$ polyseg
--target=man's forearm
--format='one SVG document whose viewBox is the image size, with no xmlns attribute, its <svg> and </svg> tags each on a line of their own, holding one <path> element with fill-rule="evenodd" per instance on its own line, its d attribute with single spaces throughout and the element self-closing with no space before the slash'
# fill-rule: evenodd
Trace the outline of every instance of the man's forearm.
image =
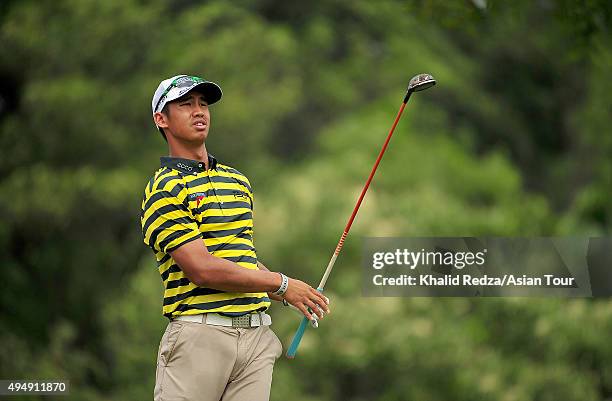
<svg viewBox="0 0 612 401">
<path fill-rule="evenodd" d="M 268 294 L 269 298 L 280 302 L 281 301 L 283 300 L 283 297 L 275 294 L 271 292 L 268 292 Z M 257 265 L 260 270 L 270 272 L 270 270 L 264 265 L 260 262 L 258 260 Z"/>
<path fill-rule="evenodd" d="M 273 292 L 279 288 L 282 280 L 279 274 L 263 270 L 253 270 L 245 268 L 233 262 L 211 255 L 199 241 L 192 241 L 171 252 L 172 257 L 192 283 L 198 286 L 233 292 Z"/>
<path fill-rule="evenodd" d="M 208 259 L 206 271 L 203 276 L 203 286 L 225 291 L 246 292 L 274 292 L 281 286 L 281 276 L 268 270 L 253 270 L 245 268 L 225 259 L 219 258 L 211 255 Z"/>
<path fill-rule="evenodd" d="M 201 241 L 191 241 L 170 252 L 171 256 L 192 283 L 199 286 L 233 292 L 267 292 L 269 295 L 280 287 L 282 279 L 280 274 L 268 271 L 265 266 L 258 264 L 258 270 L 248 269 L 230 261 L 211 255 Z M 321 318 L 325 312 L 329 311 L 327 299 L 319 292 L 306 283 L 296 279 L 288 278 L 289 284 L 283 297 L 287 302 L 297 308 L 309 319 L 314 320 L 315 313 Z M 271 298 L 277 300 L 283 299 L 272 294 Z"/>
</svg>

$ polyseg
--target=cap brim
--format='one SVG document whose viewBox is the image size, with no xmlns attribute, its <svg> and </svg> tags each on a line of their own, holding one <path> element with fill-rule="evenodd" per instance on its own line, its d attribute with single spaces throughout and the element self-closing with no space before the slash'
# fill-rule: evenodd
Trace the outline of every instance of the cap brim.
<svg viewBox="0 0 612 401">
<path fill-rule="evenodd" d="M 215 103 L 221 99 L 222 95 L 222 91 L 220 87 L 214 82 L 207 81 L 196 85 L 187 92 L 188 93 L 194 91 L 198 91 L 204 95 L 205 99 L 209 105 Z"/>
</svg>

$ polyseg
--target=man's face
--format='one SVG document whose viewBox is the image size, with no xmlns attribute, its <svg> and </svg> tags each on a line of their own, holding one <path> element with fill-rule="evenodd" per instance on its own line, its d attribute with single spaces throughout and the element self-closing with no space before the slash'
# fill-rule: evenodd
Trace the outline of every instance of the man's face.
<svg viewBox="0 0 612 401">
<path fill-rule="evenodd" d="M 210 125 L 210 115 L 207 103 L 203 95 L 198 92 L 192 91 L 182 97 L 167 104 L 167 113 L 156 112 L 153 118 L 159 127 L 163 128 L 169 140 L 172 137 L 177 140 L 185 142 L 192 142 L 201 143 L 207 138 Z"/>
</svg>

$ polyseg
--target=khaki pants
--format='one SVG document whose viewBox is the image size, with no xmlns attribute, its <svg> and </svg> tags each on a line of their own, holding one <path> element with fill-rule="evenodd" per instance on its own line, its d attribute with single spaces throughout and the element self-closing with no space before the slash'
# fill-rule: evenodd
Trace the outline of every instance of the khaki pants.
<svg viewBox="0 0 612 401">
<path fill-rule="evenodd" d="M 269 397 L 274 362 L 282 354 L 282 343 L 268 326 L 244 329 L 219 326 L 183 321 L 172 321 L 168 325 L 161 340 L 157 360 L 156 382 L 154 392 L 154 401 L 268 401 Z"/>
</svg>

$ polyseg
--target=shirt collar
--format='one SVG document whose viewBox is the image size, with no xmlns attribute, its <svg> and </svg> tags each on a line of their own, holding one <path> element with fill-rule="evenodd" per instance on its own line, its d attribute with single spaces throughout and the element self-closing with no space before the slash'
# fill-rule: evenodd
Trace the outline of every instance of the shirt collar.
<svg viewBox="0 0 612 401">
<path fill-rule="evenodd" d="M 201 161 L 194 160 L 174 157 L 169 157 L 165 156 L 160 158 L 161 167 L 167 167 L 183 172 L 187 173 L 204 172 L 206 169 L 205 163 Z M 208 163 L 210 169 L 216 169 L 217 161 L 215 157 L 209 153 L 208 156 Z"/>
</svg>

